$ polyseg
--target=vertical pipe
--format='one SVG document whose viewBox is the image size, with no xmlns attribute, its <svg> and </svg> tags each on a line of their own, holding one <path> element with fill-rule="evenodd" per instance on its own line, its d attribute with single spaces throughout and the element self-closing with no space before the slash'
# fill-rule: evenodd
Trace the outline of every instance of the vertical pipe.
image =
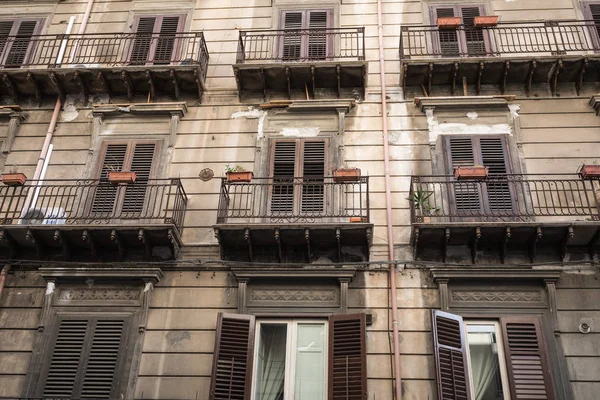
<svg viewBox="0 0 600 400">
<path fill-rule="evenodd" d="M 7 264 L 2 269 L 0 273 L 0 299 L 2 294 L 2 293 L 5 283 L 7 275 L 11 267 L 11 266 Z"/>
<path fill-rule="evenodd" d="M 81 24 L 78 32 L 78 36 L 83 35 L 87 26 L 88 21 L 90 16 L 93 5 L 95 0 L 88 0 L 88 3 L 82 20 L 82 24 Z M 71 53 L 69 63 L 73 63 L 73 61 L 75 58 L 79 42 L 77 41 L 76 40 L 71 51 Z"/>
<path fill-rule="evenodd" d="M 380 75 L 381 89 L 382 121 L 384 152 L 385 194 L 386 202 L 386 206 L 388 250 L 390 262 L 395 259 L 392 220 L 392 201 L 390 176 L 389 143 L 387 112 L 387 99 L 385 77 L 383 30 L 382 5 L 382 0 L 377 0 L 377 7 L 378 37 Z M 402 400 L 400 364 L 400 356 L 398 338 L 397 299 L 396 274 L 396 265 L 392 262 L 389 267 L 392 323 L 393 329 L 393 350 L 395 389 L 395 400 Z"/>
</svg>

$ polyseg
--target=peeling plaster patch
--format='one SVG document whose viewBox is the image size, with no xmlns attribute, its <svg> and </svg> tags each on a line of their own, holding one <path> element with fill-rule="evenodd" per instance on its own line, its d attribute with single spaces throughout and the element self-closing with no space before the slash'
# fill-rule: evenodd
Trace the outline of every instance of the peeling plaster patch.
<svg viewBox="0 0 600 400">
<path fill-rule="evenodd" d="M 476 112 L 470 112 L 465 115 L 470 119 L 473 120 L 478 118 L 478 113 Z"/>
<path fill-rule="evenodd" d="M 281 129 L 280 134 L 283 136 L 306 137 L 314 137 L 318 135 L 321 130 L 317 127 L 306 127 L 300 128 L 286 127 Z"/>
<path fill-rule="evenodd" d="M 509 124 L 502 124 L 488 125 L 476 124 L 470 125 L 459 123 L 444 123 L 440 124 L 434 116 L 432 109 L 427 109 L 426 112 L 429 134 L 429 142 L 435 142 L 440 134 L 507 134 L 512 135 L 512 130 Z"/>
<path fill-rule="evenodd" d="M 517 118 L 519 116 L 518 113 L 519 112 L 521 108 L 520 104 L 509 104 L 508 107 L 513 118 Z"/>
<path fill-rule="evenodd" d="M 232 119 L 237 119 L 243 117 L 249 119 L 258 119 L 257 139 L 261 139 L 264 135 L 263 130 L 264 124 L 264 120 L 268 113 L 265 111 L 259 110 L 252 107 L 248 107 L 248 111 L 241 111 L 233 113 L 231 116 Z"/>
<path fill-rule="evenodd" d="M 55 288 L 55 283 L 53 282 L 48 282 L 47 284 L 46 293 L 44 294 L 48 295 L 52 294 L 54 292 Z"/>
<path fill-rule="evenodd" d="M 145 285 L 143 292 L 147 292 L 153 290 L 153 283 L 151 282 L 147 282 Z"/>
<path fill-rule="evenodd" d="M 75 104 L 79 99 L 74 96 L 67 96 L 64 103 L 63 108 L 63 112 L 59 114 L 61 121 L 68 122 L 75 120 L 78 116 L 78 112 Z"/>
<path fill-rule="evenodd" d="M 397 131 L 395 131 L 388 134 L 388 143 L 391 144 L 397 144 L 400 142 L 401 138 L 401 132 Z"/>
</svg>

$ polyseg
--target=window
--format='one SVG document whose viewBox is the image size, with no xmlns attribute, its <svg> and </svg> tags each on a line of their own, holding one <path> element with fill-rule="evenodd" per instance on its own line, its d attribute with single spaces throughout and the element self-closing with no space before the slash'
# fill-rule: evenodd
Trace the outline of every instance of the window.
<svg viewBox="0 0 600 400">
<path fill-rule="evenodd" d="M 490 52 L 489 40 L 483 30 L 474 27 L 474 18 L 485 14 L 483 5 L 437 5 L 431 7 L 431 11 L 432 24 L 436 24 L 438 18 L 449 17 L 460 17 L 464 28 L 459 30 L 443 30 L 437 31 L 439 47 L 438 52 L 444 55 L 451 56 L 466 55 L 485 55 Z"/>
<path fill-rule="evenodd" d="M 324 180 L 327 162 L 327 141 L 323 139 L 284 139 L 273 141 L 271 151 L 272 156 L 271 169 L 273 184 L 270 196 L 270 209 L 273 216 L 283 215 L 314 214 L 322 213 L 324 209 Z"/>
<path fill-rule="evenodd" d="M 281 58 L 288 60 L 323 60 L 331 57 L 332 47 L 332 35 L 328 33 L 327 29 L 331 27 L 333 19 L 333 10 L 326 10 L 283 11 L 281 15 L 281 29 L 286 30 L 281 45 Z"/>
<path fill-rule="evenodd" d="M 92 203 L 92 213 L 100 216 L 113 217 L 117 214 L 130 217 L 142 213 L 146 204 L 146 198 L 147 190 L 153 170 L 153 165 L 157 151 L 157 142 L 134 141 L 122 143 L 105 143 L 102 149 L 101 163 L 99 169 L 99 177 L 100 181 L 95 191 Z M 109 172 L 128 171 L 136 172 L 136 183 L 124 186 L 111 184 L 108 180 Z"/>
<path fill-rule="evenodd" d="M 433 310 L 433 331 L 438 387 L 441 400 L 500 400 L 533 398 L 542 400 L 554 398 L 547 355 L 539 318 L 531 316 L 515 317 L 501 317 L 495 320 L 483 321 L 465 321 L 461 316 L 441 311 Z"/>
<path fill-rule="evenodd" d="M 137 34 L 133 44 L 129 58 L 131 65 L 155 64 L 153 65 L 169 64 L 177 55 L 177 33 L 181 32 L 183 28 L 184 17 L 180 15 L 166 15 L 162 16 L 150 16 L 136 17 L 134 25 L 134 30 Z"/>
<path fill-rule="evenodd" d="M 17 19 L 15 20 L 0 20 L 0 63 L 6 67 L 19 67 L 26 62 L 31 52 L 32 44 L 32 36 L 36 34 L 41 26 L 41 19 Z"/>
<path fill-rule="evenodd" d="M 366 320 L 364 314 L 348 315 L 332 315 L 327 320 L 287 319 L 265 320 L 256 322 L 254 316 L 249 315 L 220 313 L 218 318 L 210 398 L 214 400 L 244 400 L 250 397 L 254 400 L 324 400 L 330 398 L 341 398 L 351 400 L 366 400 Z"/>
<path fill-rule="evenodd" d="M 592 26 L 589 28 L 592 41 L 595 48 L 600 48 L 600 2 L 588 2 L 583 4 L 583 10 L 585 19 L 591 22 Z"/>
<path fill-rule="evenodd" d="M 446 161 L 449 174 L 453 174 L 454 167 L 479 165 L 487 166 L 489 170 L 489 179 L 482 181 L 464 181 L 456 182 L 452 185 L 454 202 L 450 202 L 456 209 L 456 214 L 469 215 L 494 214 L 503 215 L 512 214 L 514 207 L 514 188 L 507 179 L 507 174 L 510 174 L 510 165 L 507 148 L 507 139 L 505 135 L 485 135 L 478 136 L 456 135 L 446 135 L 443 140 L 446 153 Z"/>
</svg>

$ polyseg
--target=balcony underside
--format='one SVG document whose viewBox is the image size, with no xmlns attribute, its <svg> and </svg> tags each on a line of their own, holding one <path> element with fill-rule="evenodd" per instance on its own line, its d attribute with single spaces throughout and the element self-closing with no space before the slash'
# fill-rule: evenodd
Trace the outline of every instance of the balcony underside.
<svg viewBox="0 0 600 400">
<path fill-rule="evenodd" d="M 182 243 L 178 231 L 174 225 L 125 225 L 121 224 L 109 225 L 4 225 L 0 226 L 0 259 L 17 260 L 102 261 L 155 261 L 172 260 L 176 258 Z"/>
<path fill-rule="evenodd" d="M 131 99 L 136 95 L 151 96 L 170 96 L 175 99 L 179 99 L 185 95 L 192 95 L 200 99 L 204 88 L 202 72 L 198 65 L 149 65 L 147 66 L 133 66 L 117 67 L 99 66 L 79 68 L 35 68 L 5 69 L 0 71 L 0 94 L 12 97 L 15 102 L 24 98 L 34 98 L 39 102 L 43 96 L 64 96 L 68 94 L 80 94 L 87 98 L 91 95 L 125 96 Z"/>
<path fill-rule="evenodd" d="M 369 260 L 369 249 L 372 242 L 372 224 L 366 223 L 338 224 L 326 224 L 310 223 L 305 224 L 218 224 L 214 226 L 216 236 L 219 242 L 221 251 L 221 257 L 226 260 L 277 263 L 360 262 Z"/>
<path fill-rule="evenodd" d="M 481 223 L 474 222 L 456 223 L 413 223 L 411 241 L 416 259 L 428 261 L 487 263 L 493 263 L 499 261 L 503 263 L 520 262 L 554 262 L 568 260 L 575 261 L 593 259 L 600 250 L 600 223 L 592 221 L 558 223 L 511 222 Z"/>
<path fill-rule="evenodd" d="M 267 95 L 285 95 L 289 98 L 299 97 L 304 98 L 307 93 L 314 98 L 320 97 L 314 93 L 321 91 L 328 91 L 340 97 L 354 91 L 363 98 L 366 85 L 366 75 L 367 63 L 364 61 L 342 62 L 266 63 L 237 64 L 233 66 L 240 98 L 244 98 L 252 96 L 261 96 L 266 99 Z"/>
<path fill-rule="evenodd" d="M 529 94 L 532 85 L 549 83 L 554 93 L 558 84 L 565 83 L 574 83 L 578 92 L 584 82 L 593 82 L 599 80 L 600 70 L 600 55 L 590 55 L 586 56 L 553 56 L 509 57 L 437 58 L 403 60 L 401 81 L 404 88 L 413 86 L 425 88 L 430 96 L 434 86 L 449 86 L 452 94 L 458 93 L 463 94 L 462 86 L 464 76 L 468 85 L 475 85 L 478 93 L 482 85 L 498 85 L 503 93 L 507 84 L 523 84 Z"/>
</svg>

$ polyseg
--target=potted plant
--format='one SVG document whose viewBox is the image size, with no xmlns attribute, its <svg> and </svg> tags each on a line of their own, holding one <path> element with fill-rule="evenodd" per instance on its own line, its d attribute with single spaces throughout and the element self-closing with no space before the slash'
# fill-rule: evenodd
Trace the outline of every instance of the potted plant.
<svg viewBox="0 0 600 400">
<path fill-rule="evenodd" d="M 437 19 L 437 23 L 438 29 L 457 29 L 461 24 L 461 18 L 459 17 L 441 17 Z"/>
<path fill-rule="evenodd" d="M 0 175 L 0 180 L 1 178 L 2 183 L 8 186 L 23 186 L 27 179 L 26 175 L 22 173 L 17 172 L 19 166 L 15 164 L 9 173 L 5 173 Z"/>
<path fill-rule="evenodd" d="M 472 166 L 462 166 L 454 167 L 454 175 L 457 180 L 478 180 L 485 179 L 489 176 L 489 171 L 488 167 L 483 166 L 479 165 Z"/>
<path fill-rule="evenodd" d="M 367 217 L 350 217 L 350 223 L 367 223 L 369 222 Z"/>
<path fill-rule="evenodd" d="M 481 28 L 492 27 L 497 26 L 499 18 L 498 16 L 477 16 L 475 17 L 474 18 L 474 26 L 477 28 Z"/>
<path fill-rule="evenodd" d="M 356 182 L 360 181 L 361 175 L 361 170 L 357 168 L 338 168 L 333 171 L 333 178 L 334 182 Z"/>
<path fill-rule="evenodd" d="M 600 165 L 590 164 L 583 164 L 578 172 L 580 177 L 585 180 L 593 180 L 600 179 Z"/>
<path fill-rule="evenodd" d="M 434 192 L 417 189 L 413 194 L 413 196 L 406 199 L 413 203 L 415 209 L 419 211 L 419 215 L 416 217 L 421 217 L 426 224 L 431 221 L 430 215 L 438 211 L 439 207 L 435 207 L 430 204 L 429 200 L 433 193 Z"/>
<path fill-rule="evenodd" d="M 225 170 L 228 182 L 251 182 L 253 175 L 253 171 L 246 171 L 242 166 L 238 165 L 234 167 L 227 165 Z"/>
</svg>

